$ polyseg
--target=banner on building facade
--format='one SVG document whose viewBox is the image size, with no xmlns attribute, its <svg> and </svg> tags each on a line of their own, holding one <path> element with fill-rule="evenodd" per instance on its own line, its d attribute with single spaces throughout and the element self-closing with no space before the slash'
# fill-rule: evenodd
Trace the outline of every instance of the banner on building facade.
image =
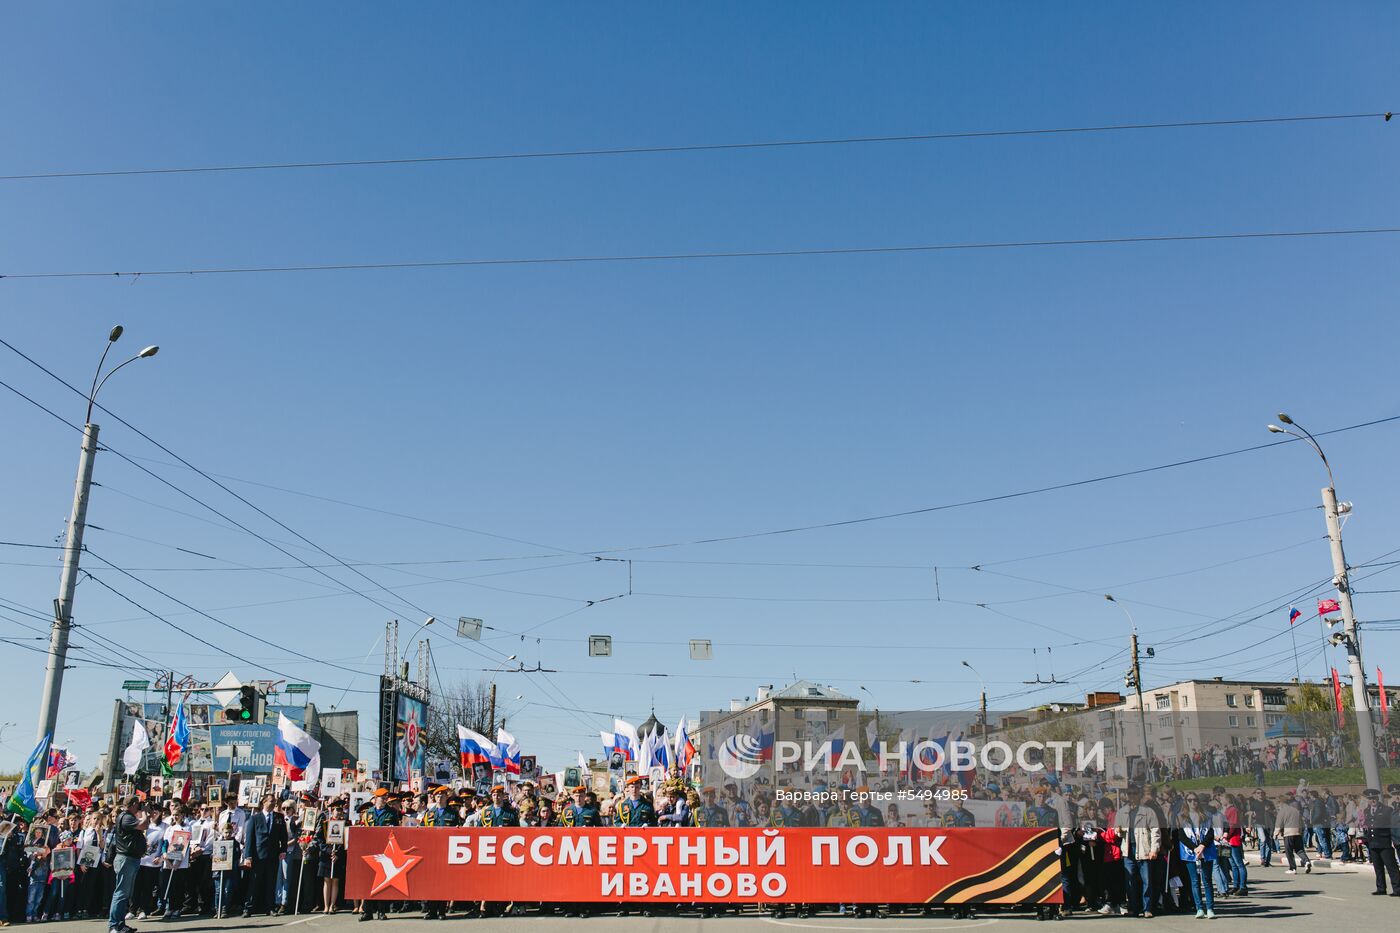
<svg viewBox="0 0 1400 933">
<path fill-rule="evenodd" d="M 466 901 L 720 903 L 1048 904 L 1061 902 L 1058 834 L 1053 830 L 1023 828 L 955 829 L 686 828 L 668 829 L 591 828 L 416 828 L 355 826 L 348 830 L 346 895 L 349 899 Z"/>
</svg>

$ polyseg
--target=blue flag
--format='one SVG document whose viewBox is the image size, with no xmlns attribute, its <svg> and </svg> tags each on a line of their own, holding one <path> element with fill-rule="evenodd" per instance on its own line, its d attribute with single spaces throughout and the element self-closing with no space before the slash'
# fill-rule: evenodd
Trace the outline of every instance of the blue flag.
<svg viewBox="0 0 1400 933">
<path fill-rule="evenodd" d="M 27 761 L 19 783 L 9 800 L 6 807 L 7 811 L 17 813 L 27 821 L 33 821 L 38 812 L 39 807 L 36 795 L 37 783 L 42 780 L 47 761 L 47 752 L 51 737 L 46 734 L 40 741 Z"/>
</svg>

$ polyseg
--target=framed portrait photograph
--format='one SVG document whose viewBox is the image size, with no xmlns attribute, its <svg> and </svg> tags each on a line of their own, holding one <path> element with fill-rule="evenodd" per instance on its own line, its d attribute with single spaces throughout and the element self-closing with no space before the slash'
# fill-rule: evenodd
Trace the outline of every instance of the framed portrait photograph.
<svg viewBox="0 0 1400 933">
<path fill-rule="evenodd" d="M 163 776 L 159 775 L 155 775 L 150 778 L 150 792 L 152 796 L 164 796 L 165 788 L 165 784 Z"/>
<path fill-rule="evenodd" d="M 275 765 L 272 771 L 271 782 L 272 787 L 283 787 L 286 783 L 286 773 L 284 767 L 280 765 Z"/>
<path fill-rule="evenodd" d="M 233 871 L 234 863 L 234 839 L 217 839 L 212 842 L 211 853 L 211 861 L 210 870 L 215 872 Z"/>
<path fill-rule="evenodd" d="M 222 803 L 223 795 L 223 788 L 217 784 L 210 784 L 207 789 L 207 795 L 208 803 L 212 805 L 218 805 Z"/>
<path fill-rule="evenodd" d="M 95 845 L 85 845 L 79 853 L 77 863 L 79 867 L 86 869 L 96 868 L 99 865 L 101 857 L 101 850 Z"/>
<path fill-rule="evenodd" d="M 132 783 L 122 783 L 117 786 L 117 796 L 125 798 L 130 797 L 134 794 L 134 789 Z"/>
<path fill-rule="evenodd" d="M 318 810 L 305 810 L 300 817 L 300 835 L 314 835 L 318 827 L 320 814 Z"/>
<path fill-rule="evenodd" d="M 52 849 L 50 857 L 50 878 L 61 880 L 71 880 L 75 873 L 75 852 L 73 848 L 66 846 Z"/>
<path fill-rule="evenodd" d="M 190 842 L 190 831 L 182 829 L 178 829 L 171 832 L 166 851 L 165 858 L 173 863 L 183 862 L 188 855 Z"/>
<path fill-rule="evenodd" d="M 346 825 L 346 820 L 329 820 L 327 823 L 326 840 L 329 845 L 345 845 Z"/>
</svg>

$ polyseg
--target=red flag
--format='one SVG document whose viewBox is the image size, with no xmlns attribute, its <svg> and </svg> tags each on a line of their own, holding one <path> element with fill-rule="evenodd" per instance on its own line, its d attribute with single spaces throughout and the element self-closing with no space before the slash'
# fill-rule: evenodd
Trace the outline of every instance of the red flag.
<svg viewBox="0 0 1400 933">
<path fill-rule="evenodd" d="M 1337 599 L 1317 600 L 1318 615 L 1322 615 L 1331 612 L 1337 612 L 1341 610 Z"/>
<path fill-rule="evenodd" d="M 91 791 L 86 788 L 69 788 L 66 792 L 69 804 L 77 807 L 85 811 L 91 807 L 92 803 Z"/>
<path fill-rule="evenodd" d="M 1344 728 L 1345 722 L 1343 712 L 1342 689 L 1338 673 L 1335 668 L 1331 669 L 1338 723 L 1338 728 Z"/>
<path fill-rule="evenodd" d="M 1381 715 L 1383 728 L 1388 728 L 1388 703 L 1381 669 L 1377 666 L 1377 681 L 1379 689 L 1379 697 L 1381 709 Z"/>
</svg>

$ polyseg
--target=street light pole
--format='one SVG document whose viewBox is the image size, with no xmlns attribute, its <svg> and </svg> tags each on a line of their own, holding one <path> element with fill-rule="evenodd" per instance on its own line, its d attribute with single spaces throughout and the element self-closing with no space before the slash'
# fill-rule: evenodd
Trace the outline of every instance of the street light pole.
<svg viewBox="0 0 1400 933">
<path fill-rule="evenodd" d="M 1321 458 L 1328 473 L 1329 485 L 1321 490 L 1334 572 L 1333 580 L 1342 612 L 1344 639 L 1352 681 L 1352 689 L 1360 755 L 1367 788 L 1381 790 L 1381 767 L 1370 709 L 1369 697 L 1362 660 L 1358 624 L 1354 615 L 1348 570 L 1345 559 L 1341 534 L 1340 512 L 1330 463 L 1314 436 L 1285 413 L 1278 413 L 1279 420 L 1302 431 L 1301 435 L 1274 424 L 1267 427 L 1272 433 L 1282 433 L 1307 442 Z"/>
<path fill-rule="evenodd" d="M 92 411 L 97 393 L 113 373 L 132 362 L 155 355 L 159 348 L 155 346 L 148 347 L 101 376 L 101 369 L 110 348 L 122 334 L 122 326 L 115 326 L 109 334 L 109 342 L 102 355 L 88 399 L 87 422 L 84 426 L 74 497 L 66 532 L 59 591 L 51 631 L 44 686 L 41 697 L 36 740 L 52 735 L 55 729 L 71 626 L 74 594 L 78 579 L 94 460 L 98 447 L 99 426 L 91 422 Z"/>
<path fill-rule="evenodd" d="M 1127 608 L 1110 594 L 1105 594 L 1104 599 L 1113 603 L 1125 614 L 1132 628 L 1130 643 L 1133 678 L 1138 703 L 1145 779 L 1151 779 L 1151 759 L 1146 728 L 1145 703 L 1142 691 L 1142 682 L 1139 653 L 1138 639 L 1135 622 Z"/>
<path fill-rule="evenodd" d="M 988 723 L 987 718 L 987 696 L 985 684 L 979 672 L 966 660 L 962 660 L 961 665 L 968 668 L 978 678 L 980 687 L 980 721 L 983 744 L 985 747 L 987 740 Z"/>
</svg>

